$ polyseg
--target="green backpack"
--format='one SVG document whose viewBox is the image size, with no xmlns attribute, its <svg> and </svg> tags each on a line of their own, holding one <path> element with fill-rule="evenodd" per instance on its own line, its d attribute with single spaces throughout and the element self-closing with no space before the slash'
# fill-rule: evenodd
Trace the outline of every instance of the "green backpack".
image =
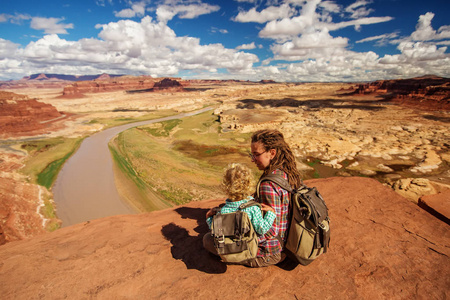
<svg viewBox="0 0 450 300">
<path fill-rule="evenodd" d="M 222 261 L 230 263 L 237 263 L 245 261 L 249 259 L 255 258 L 258 250 L 258 241 L 257 234 L 254 229 L 249 217 L 243 209 L 255 205 L 260 206 L 260 204 L 254 201 L 248 201 L 248 202 L 241 204 L 238 210 L 232 213 L 220 214 L 220 209 L 224 204 L 215 209 L 217 213 L 213 216 L 213 220 L 211 226 L 211 233 L 213 237 L 215 249 L 222 259 Z"/>
<path fill-rule="evenodd" d="M 330 220 L 328 214 L 328 209 L 322 197 L 315 187 L 311 188 L 303 185 L 297 190 L 292 189 L 289 183 L 285 178 L 278 174 L 271 174 L 264 177 L 258 182 L 257 189 L 257 199 L 259 199 L 259 188 L 262 181 L 272 181 L 290 193 L 290 221 L 285 245 L 278 235 L 277 238 L 281 244 L 285 253 L 294 260 L 303 265 L 309 264 L 322 254 L 327 252 L 330 240 Z"/>
</svg>

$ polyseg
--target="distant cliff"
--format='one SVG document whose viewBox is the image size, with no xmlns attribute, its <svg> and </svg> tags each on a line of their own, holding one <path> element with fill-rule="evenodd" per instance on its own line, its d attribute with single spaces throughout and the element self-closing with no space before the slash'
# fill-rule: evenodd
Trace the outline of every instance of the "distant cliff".
<svg viewBox="0 0 450 300">
<path fill-rule="evenodd" d="M 0 137 L 5 138 L 20 134 L 28 134 L 35 133 L 49 126 L 50 121 L 66 117 L 65 115 L 57 111 L 55 107 L 49 104 L 38 101 L 35 99 L 29 99 L 28 96 L 16 94 L 10 92 L 0 91 Z"/>
<path fill-rule="evenodd" d="M 118 77 L 123 75 L 100 74 L 96 75 L 82 75 L 78 76 L 76 75 L 54 74 L 50 74 L 40 73 L 26 76 L 19 80 L 0 81 L 0 89 L 10 89 L 33 88 L 61 88 L 75 81 L 89 81 L 99 79 L 106 79 Z"/>
<path fill-rule="evenodd" d="M 382 80 L 364 84 L 360 84 L 355 93 L 364 94 L 378 93 L 383 94 L 390 94 L 388 97 L 401 104 L 406 106 L 415 107 L 423 109 L 442 110 L 450 110 L 450 78 L 443 78 L 430 75 L 428 76 L 399 80 Z"/>
<path fill-rule="evenodd" d="M 450 232 L 447 224 L 437 219 L 385 186 L 372 179 L 351 177 L 335 178 L 306 181 L 308 185 L 317 187 L 324 197 L 330 210 L 331 226 L 331 244 L 328 252 L 306 267 L 287 261 L 279 266 L 257 269 L 223 264 L 202 248 L 202 237 L 207 231 L 204 215 L 209 208 L 219 204 L 222 200 L 192 202 L 184 206 L 149 213 L 108 217 L 67 227 L 26 240 L 7 243 L 0 247 L 0 296 L 4 299 L 206 299 L 447 299 L 450 295 Z"/>
</svg>

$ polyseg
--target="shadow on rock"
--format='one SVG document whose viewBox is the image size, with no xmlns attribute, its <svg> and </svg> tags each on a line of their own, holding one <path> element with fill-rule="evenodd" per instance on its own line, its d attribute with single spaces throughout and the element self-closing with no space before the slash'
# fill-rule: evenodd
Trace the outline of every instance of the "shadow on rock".
<svg viewBox="0 0 450 300">
<path fill-rule="evenodd" d="M 209 254 L 210 253 L 203 248 L 203 237 L 209 230 L 205 220 L 205 216 L 207 209 L 182 207 L 175 209 L 184 219 L 193 219 L 197 221 L 198 226 L 194 230 L 198 235 L 194 236 L 190 235 L 187 229 L 172 222 L 162 227 L 161 231 L 164 237 L 172 243 L 171 252 L 174 259 L 181 260 L 183 261 L 188 269 L 196 269 L 203 272 L 216 274 L 223 273 L 227 270 L 226 264 L 222 263 L 219 258 Z"/>
<path fill-rule="evenodd" d="M 258 105 L 265 107 L 292 107 L 296 108 L 301 107 L 306 110 L 317 110 L 325 108 L 340 109 L 354 109 L 372 111 L 377 111 L 387 109 L 379 104 L 390 102 L 384 99 L 376 101 L 366 101 L 346 99 L 341 100 L 337 99 L 304 100 L 298 100 L 290 98 L 285 98 L 283 99 L 271 99 L 263 100 L 247 99 L 239 100 L 240 104 L 235 107 L 238 109 L 254 109 Z"/>
</svg>

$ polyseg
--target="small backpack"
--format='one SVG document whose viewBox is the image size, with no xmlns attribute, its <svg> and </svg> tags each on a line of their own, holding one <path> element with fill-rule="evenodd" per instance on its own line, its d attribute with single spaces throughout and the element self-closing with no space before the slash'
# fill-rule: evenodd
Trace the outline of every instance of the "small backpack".
<svg viewBox="0 0 450 300">
<path fill-rule="evenodd" d="M 286 244 L 285 245 L 279 236 L 276 237 L 280 242 L 283 249 L 287 255 L 302 265 L 308 265 L 323 253 L 326 253 L 330 242 L 330 220 L 328 214 L 328 209 L 322 197 L 315 187 L 311 188 L 303 185 L 296 190 L 292 189 L 288 181 L 279 174 L 270 174 L 260 179 L 258 183 L 257 188 L 257 199 L 259 199 L 259 188 L 262 181 L 272 181 L 290 193 L 290 202 L 289 206 L 290 214 L 290 223 L 287 232 Z"/>
<path fill-rule="evenodd" d="M 234 212 L 222 214 L 220 211 L 224 204 L 216 208 L 217 213 L 213 217 L 211 228 L 211 233 L 213 237 L 215 249 L 222 259 L 222 261 L 230 263 L 237 263 L 245 261 L 249 259 L 255 258 L 258 250 L 258 240 L 256 231 L 255 231 L 248 215 L 248 214 L 242 210 L 253 205 L 260 206 L 260 204 L 252 200 L 240 205 L 238 210 Z"/>
</svg>

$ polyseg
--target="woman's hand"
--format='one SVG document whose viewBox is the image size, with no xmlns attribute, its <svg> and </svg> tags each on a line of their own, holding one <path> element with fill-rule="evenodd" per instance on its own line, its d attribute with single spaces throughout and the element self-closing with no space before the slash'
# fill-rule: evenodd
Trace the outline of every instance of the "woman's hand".
<svg viewBox="0 0 450 300">
<path fill-rule="evenodd" d="M 206 218 L 208 218 L 214 216 L 216 214 L 216 210 L 213 208 L 211 208 L 206 214 Z"/>
<path fill-rule="evenodd" d="M 262 203 L 261 204 L 261 209 L 263 212 L 272 211 L 274 214 L 275 212 L 275 210 L 270 206 L 266 204 Z"/>
</svg>

